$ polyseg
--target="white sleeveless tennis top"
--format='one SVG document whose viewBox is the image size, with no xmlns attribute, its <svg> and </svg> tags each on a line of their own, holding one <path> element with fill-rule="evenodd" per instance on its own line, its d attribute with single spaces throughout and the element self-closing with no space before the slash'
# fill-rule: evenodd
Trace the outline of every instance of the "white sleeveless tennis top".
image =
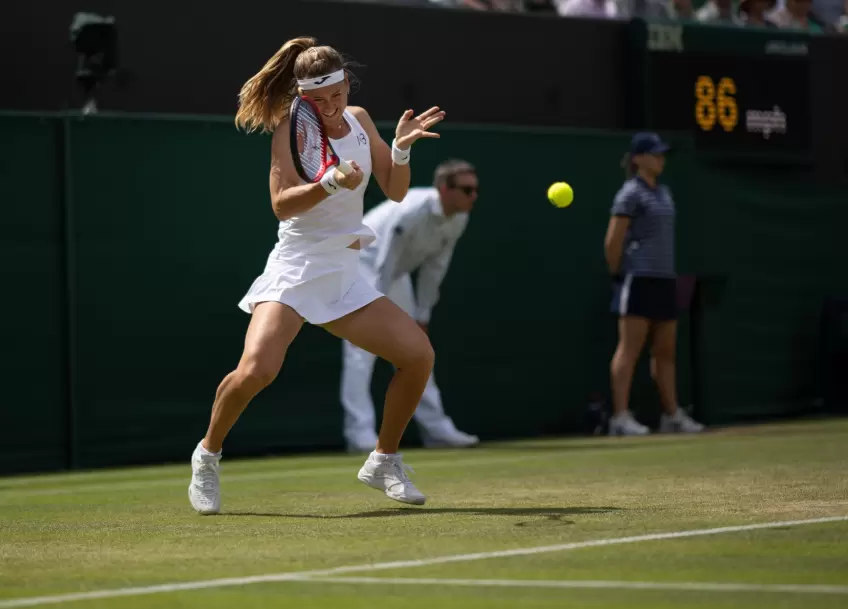
<svg viewBox="0 0 848 609">
<path fill-rule="evenodd" d="M 369 137 L 357 119 L 346 109 L 342 115 L 351 129 L 349 134 L 339 139 L 331 139 L 330 143 L 338 156 L 348 162 L 355 161 L 364 174 L 362 182 L 354 191 L 343 188 L 306 212 L 279 223 L 278 241 L 269 258 L 276 260 L 304 255 L 325 253 L 346 248 L 359 239 L 363 248 L 374 241 L 376 237 L 372 230 L 363 224 L 363 198 L 371 173 L 372 167 Z"/>
</svg>

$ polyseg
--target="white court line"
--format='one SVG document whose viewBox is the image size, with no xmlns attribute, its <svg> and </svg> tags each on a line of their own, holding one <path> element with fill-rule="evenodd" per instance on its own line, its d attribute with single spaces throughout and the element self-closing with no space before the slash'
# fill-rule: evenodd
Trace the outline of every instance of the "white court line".
<svg viewBox="0 0 848 609">
<path fill-rule="evenodd" d="M 812 519 L 763 523 L 615 538 L 508 550 L 444 556 L 424 559 L 355 565 L 328 569 L 176 583 L 58 595 L 15 599 L 0 601 L 0 609 L 10 609 L 87 600 L 134 596 L 193 590 L 289 581 L 300 581 L 345 573 L 366 572 L 426 566 L 458 562 L 467 562 L 486 559 L 522 556 L 593 547 L 691 537 L 774 528 L 844 521 L 848 521 L 848 515 Z"/>
<path fill-rule="evenodd" d="M 406 578 L 358 577 L 303 577 L 300 581 L 305 581 L 348 584 L 378 584 L 458 586 L 541 588 L 568 589 L 620 589 L 676 591 L 721 592 L 765 592 L 821 594 L 848 594 L 848 586 L 833 585 L 775 584 L 714 583 L 710 582 L 651 582 L 629 581 L 554 580 L 493 580 L 459 579 Z"/>
</svg>

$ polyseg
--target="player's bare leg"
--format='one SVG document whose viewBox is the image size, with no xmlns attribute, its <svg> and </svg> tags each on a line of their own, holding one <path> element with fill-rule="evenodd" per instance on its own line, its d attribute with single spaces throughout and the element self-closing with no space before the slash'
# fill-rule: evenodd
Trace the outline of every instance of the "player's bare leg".
<svg viewBox="0 0 848 609">
<path fill-rule="evenodd" d="M 390 362 L 396 369 L 387 392 L 377 445 L 360 472 L 359 478 L 368 485 L 384 491 L 390 498 L 406 503 L 423 504 L 425 499 L 406 476 L 401 458 L 397 453 L 402 436 L 420 400 L 433 367 L 434 353 L 427 336 L 410 317 L 386 297 L 382 297 L 363 308 L 324 326 L 331 333 Z"/>
<path fill-rule="evenodd" d="M 291 308 L 278 302 L 266 302 L 256 305 L 246 336 L 244 351 L 237 368 L 226 376 L 218 388 L 206 436 L 198 445 L 192 457 L 192 478 L 189 488 L 190 501 L 197 511 L 204 514 L 213 514 L 220 512 L 220 486 L 218 472 L 223 441 L 252 398 L 272 382 L 280 370 L 287 350 L 302 326 L 303 322 L 299 315 Z"/>
</svg>

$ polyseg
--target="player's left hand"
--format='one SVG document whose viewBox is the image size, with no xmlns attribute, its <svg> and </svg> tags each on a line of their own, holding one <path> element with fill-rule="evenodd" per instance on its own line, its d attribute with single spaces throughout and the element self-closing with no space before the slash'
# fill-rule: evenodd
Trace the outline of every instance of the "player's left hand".
<svg viewBox="0 0 848 609">
<path fill-rule="evenodd" d="M 440 134 L 427 131 L 432 127 L 443 120 L 446 113 L 435 106 L 413 118 L 413 110 L 409 110 L 405 111 L 398 123 L 396 130 L 396 143 L 399 148 L 403 150 L 407 149 L 417 140 L 423 138 L 439 138 Z"/>
</svg>

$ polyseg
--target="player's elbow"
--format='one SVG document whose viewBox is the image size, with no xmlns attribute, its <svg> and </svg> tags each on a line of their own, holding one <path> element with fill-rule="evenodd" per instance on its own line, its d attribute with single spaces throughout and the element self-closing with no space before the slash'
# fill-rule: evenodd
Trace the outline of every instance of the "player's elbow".
<svg viewBox="0 0 848 609">
<path fill-rule="evenodd" d="M 291 198 L 282 194 L 280 194 L 272 199 L 272 207 L 275 217 L 280 221 L 287 221 L 296 215 L 296 211 L 293 206 Z"/>
<path fill-rule="evenodd" d="M 407 195 L 408 191 L 408 185 L 396 185 L 388 184 L 385 193 L 388 199 L 398 203 L 402 202 Z"/>
<path fill-rule="evenodd" d="M 407 193 L 406 189 L 402 191 L 398 190 L 396 191 L 387 193 L 387 197 L 394 202 L 399 203 L 403 201 Z"/>
<path fill-rule="evenodd" d="M 285 221 L 289 219 L 291 215 L 289 211 L 286 208 L 283 201 L 279 198 L 275 198 L 272 202 L 272 209 L 275 216 L 279 221 Z"/>
</svg>

